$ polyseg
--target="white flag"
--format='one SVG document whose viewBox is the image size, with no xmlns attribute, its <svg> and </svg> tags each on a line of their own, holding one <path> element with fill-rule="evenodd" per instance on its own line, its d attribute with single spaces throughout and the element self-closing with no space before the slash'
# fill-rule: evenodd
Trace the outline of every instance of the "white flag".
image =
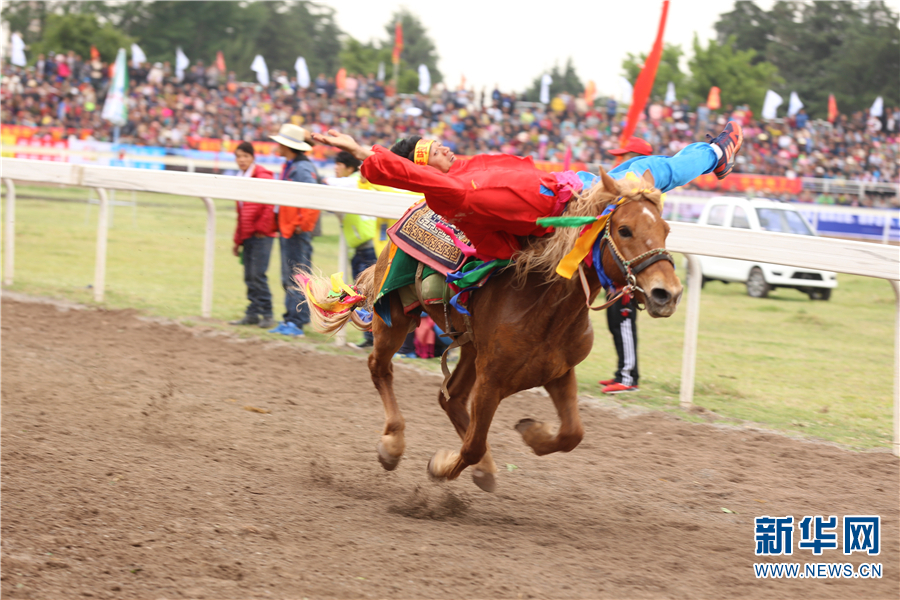
<svg viewBox="0 0 900 600">
<path fill-rule="evenodd" d="M 128 73 L 126 61 L 126 52 L 124 48 L 120 48 L 117 55 L 114 70 L 113 80 L 102 110 L 101 117 L 118 126 L 124 125 L 127 120 L 127 104 L 125 100 L 128 84 Z"/>
<path fill-rule="evenodd" d="M 420 64 L 418 70 L 419 80 L 418 91 L 423 94 L 429 94 L 431 87 L 430 73 L 426 65 Z"/>
<path fill-rule="evenodd" d="M 552 83 L 552 77 L 548 74 L 544 74 L 541 79 L 540 97 L 540 101 L 544 104 L 549 104 L 550 100 L 550 95 L 549 88 Z"/>
<path fill-rule="evenodd" d="M 619 76 L 619 87 L 620 103 L 629 107 L 633 98 L 633 86 L 625 77 Z"/>
<path fill-rule="evenodd" d="M 25 45 L 19 33 L 13 33 L 11 37 L 11 64 L 22 67 L 26 66 L 27 62 L 24 50 L 25 50 Z"/>
<path fill-rule="evenodd" d="M 132 59 L 132 63 L 133 67 L 138 68 L 143 63 L 147 62 L 146 56 L 142 50 L 138 45 L 133 43 L 131 46 Z"/>
<path fill-rule="evenodd" d="M 778 94 L 771 90 L 768 90 L 766 94 L 761 114 L 764 119 L 775 119 L 777 109 L 783 102 L 783 98 Z"/>
<path fill-rule="evenodd" d="M 305 59 L 302 57 L 298 57 L 295 62 L 295 70 L 297 74 L 297 80 L 298 86 L 304 89 L 308 88 L 310 84 L 310 77 L 307 65 Z"/>
<path fill-rule="evenodd" d="M 181 82 L 184 78 L 184 72 L 186 68 L 190 65 L 190 62 L 179 46 L 176 51 L 176 59 L 175 63 L 176 75 L 177 81 Z"/>
<path fill-rule="evenodd" d="M 256 55 L 250 67 L 250 69 L 256 73 L 258 82 L 266 88 L 269 84 L 269 73 L 264 58 L 260 55 Z"/>
<path fill-rule="evenodd" d="M 666 94 L 665 99 L 665 104 L 670 105 L 676 102 L 676 95 L 674 83 L 670 81 L 668 82 Z"/>
<path fill-rule="evenodd" d="M 384 62 L 379 62 L 377 74 L 377 81 L 382 82 L 384 81 L 385 77 L 385 69 Z"/>
<path fill-rule="evenodd" d="M 883 116 L 883 98 L 880 96 L 875 99 L 875 100 L 870 110 L 870 116 L 879 117 Z"/>
<path fill-rule="evenodd" d="M 788 116 L 791 117 L 795 116 L 804 106 L 804 105 L 795 92 L 791 92 L 790 98 L 789 99 Z"/>
</svg>

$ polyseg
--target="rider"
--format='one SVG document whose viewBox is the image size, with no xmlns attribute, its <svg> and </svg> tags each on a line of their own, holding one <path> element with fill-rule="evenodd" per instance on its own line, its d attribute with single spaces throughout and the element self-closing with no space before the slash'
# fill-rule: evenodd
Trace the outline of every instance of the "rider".
<svg viewBox="0 0 900 600">
<path fill-rule="evenodd" d="M 464 232 L 482 258 L 508 259 L 521 248 L 517 236 L 543 236 L 549 230 L 536 224 L 537 218 L 561 215 L 573 193 L 581 191 L 585 178 L 591 186 L 598 179 L 581 172 L 581 178 L 571 171 L 550 173 L 537 169 L 531 159 L 506 155 L 477 155 L 469 159 L 459 159 L 439 141 L 414 136 L 398 142 L 389 151 L 381 146 L 364 149 L 351 136 L 330 129 L 327 134 L 312 133 L 314 140 L 348 151 L 362 161 L 361 173 L 368 181 L 424 194 L 429 207 Z M 665 192 L 685 184 L 702 174 L 714 172 L 720 180 L 730 173 L 743 140 L 742 130 L 738 123 L 729 120 L 722 132 L 708 143 L 701 142 L 688 145 L 674 156 L 639 156 L 626 161 L 609 172 L 614 179 L 624 178 L 628 172 L 640 176 L 649 169 L 658 190 Z"/>
</svg>

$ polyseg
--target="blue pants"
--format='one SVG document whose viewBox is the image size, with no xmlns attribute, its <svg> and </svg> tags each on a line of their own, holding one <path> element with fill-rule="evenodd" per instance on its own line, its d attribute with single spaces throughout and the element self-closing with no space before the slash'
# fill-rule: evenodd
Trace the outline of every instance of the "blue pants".
<svg viewBox="0 0 900 600">
<path fill-rule="evenodd" d="M 351 267 L 354 282 L 363 271 L 377 262 L 377 257 L 373 246 L 371 242 L 357 248 L 351 261 Z M 371 331 L 364 331 L 363 334 L 364 339 L 369 341 L 373 340 L 373 335 Z"/>
<path fill-rule="evenodd" d="M 273 314 L 272 297 L 268 284 L 266 272 L 268 268 L 274 239 L 270 237 L 250 237 L 242 242 L 243 252 L 244 280 L 247 287 L 247 296 L 249 304 L 246 310 L 246 316 L 260 315 L 265 319 L 271 318 Z"/>
<path fill-rule="evenodd" d="M 295 283 L 293 276 L 295 267 L 299 267 L 311 272 L 312 242 L 311 232 L 296 233 L 289 238 L 281 237 L 280 242 L 282 269 L 282 284 L 285 291 L 285 299 L 286 311 L 283 316 L 283 321 L 293 323 L 302 329 L 304 325 L 310 322 L 309 307 L 302 294 L 294 289 Z"/>
<path fill-rule="evenodd" d="M 700 175 L 713 172 L 718 160 L 715 153 L 710 144 L 701 142 L 688 145 L 672 157 L 660 156 L 643 156 L 632 158 L 611 170 L 607 173 L 615 179 L 622 179 L 627 172 L 632 172 L 640 178 L 645 171 L 649 169 L 654 178 L 655 183 L 654 187 L 665 192 L 688 183 Z"/>
</svg>

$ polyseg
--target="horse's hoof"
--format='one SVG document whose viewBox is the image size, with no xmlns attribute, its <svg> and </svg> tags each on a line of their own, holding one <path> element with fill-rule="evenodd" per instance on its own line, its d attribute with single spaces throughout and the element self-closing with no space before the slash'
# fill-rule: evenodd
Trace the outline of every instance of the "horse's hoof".
<svg viewBox="0 0 900 600">
<path fill-rule="evenodd" d="M 491 493 L 495 492 L 496 488 L 496 479 L 494 474 L 485 472 L 478 469 L 474 469 L 472 475 L 473 481 L 478 487 L 484 491 Z"/>
<path fill-rule="evenodd" d="M 398 465 L 402 456 L 393 457 L 385 449 L 383 443 L 379 441 L 376 448 L 379 462 L 385 470 L 390 471 L 394 470 Z"/>
<path fill-rule="evenodd" d="M 431 479 L 434 481 L 442 482 L 447 480 L 447 476 L 437 474 L 435 470 L 436 464 L 439 462 L 444 465 L 449 460 L 450 452 L 446 450 L 438 450 L 431 458 L 428 463 L 427 468 L 428 473 Z"/>
<path fill-rule="evenodd" d="M 537 421 L 531 418 L 523 418 L 513 427 L 521 434 L 523 434 L 534 425 L 539 424 Z"/>
</svg>

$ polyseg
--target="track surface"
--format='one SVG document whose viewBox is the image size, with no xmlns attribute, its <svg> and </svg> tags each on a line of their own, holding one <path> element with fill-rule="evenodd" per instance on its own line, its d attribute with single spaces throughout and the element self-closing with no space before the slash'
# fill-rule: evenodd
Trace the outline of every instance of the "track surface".
<svg viewBox="0 0 900 600">
<path fill-rule="evenodd" d="M 761 598 L 897 598 L 899 594 L 898 460 L 887 453 L 858 453 L 761 432 L 687 423 L 665 415 L 604 407 L 587 398 L 582 404 L 587 438 L 573 453 L 538 458 L 525 446 L 511 426 L 525 415 L 556 422 L 550 400 L 529 392 L 503 402 L 490 436 L 500 469 L 497 494 L 487 494 L 474 487 L 468 474 L 446 485 L 429 482 L 424 467 L 435 449 L 456 449 L 459 442 L 436 400 L 439 378 L 410 368 L 396 368 L 397 393 L 407 420 L 407 453 L 396 472 L 383 472 L 375 457 L 383 413 L 362 358 L 327 356 L 294 344 L 242 340 L 198 326 L 190 329 L 141 318 L 129 311 L 66 310 L 54 305 L 3 299 L 2 314 L 2 597 L 390 598 Z M 754 516 L 881 514 L 882 552 L 877 558 L 828 550 L 820 559 L 794 545 L 794 555 L 777 560 L 883 563 L 882 580 L 757 580 L 754 576 Z M 249 411 L 245 405 L 270 410 L 270 415 Z"/>
</svg>

